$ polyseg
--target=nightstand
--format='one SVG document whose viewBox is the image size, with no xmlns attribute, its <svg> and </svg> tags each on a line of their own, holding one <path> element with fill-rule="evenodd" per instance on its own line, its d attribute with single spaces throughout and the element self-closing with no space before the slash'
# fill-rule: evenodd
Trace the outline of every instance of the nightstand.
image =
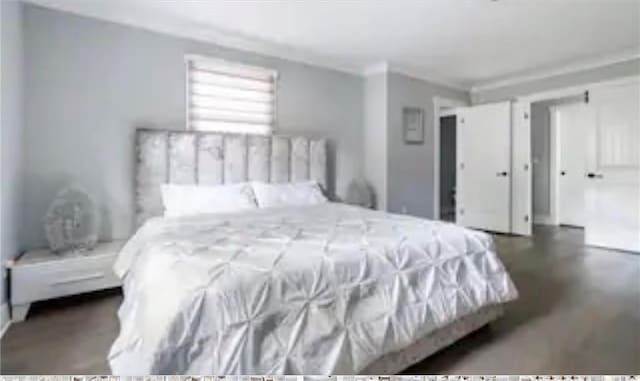
<svg viewBox="0 0 640 381">
<path fill-rule="evenodd" d="M 46 249 L 30 250 L 8 263 L 11 284 L 10 299 L 12 310 L 12 318 L 14 322 L 23 321 L 26 317 L 30 306 L 32 302 L 121 286 L 121 281 L 113 271 L 113 266 L 117 256 L 125 241 L 99 242 L 94 249 L 82 252 L 72 252 L 55 254 Z"/>
</svg>

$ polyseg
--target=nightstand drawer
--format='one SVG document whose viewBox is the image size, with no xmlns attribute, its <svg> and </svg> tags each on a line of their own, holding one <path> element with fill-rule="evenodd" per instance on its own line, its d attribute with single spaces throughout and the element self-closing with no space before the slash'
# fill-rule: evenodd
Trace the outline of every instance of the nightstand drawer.
<svg viewBox="0 0 640 381">
<path fill-rule="evenodd" d="M 121 282 L 112 269 L 116 255 L 101 255 L 88 257 L 79 257 L 67 260 L 46 262 L 14 268 L 11 275 L 12 289 L 12 303 L 17 304 L 27 303 L 69 295 L 119 286 Z"/>
</svg>

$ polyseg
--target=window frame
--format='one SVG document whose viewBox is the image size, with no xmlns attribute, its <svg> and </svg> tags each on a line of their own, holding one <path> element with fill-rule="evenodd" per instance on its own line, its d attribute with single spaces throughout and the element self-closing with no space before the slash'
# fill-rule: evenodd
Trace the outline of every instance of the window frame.
<svg viewBox="0 0 640 381">
<path fill-rule="evenodd" d="M 203 55 L 197 54 L 185 54 L 184 60 L 185 96 L 185 130 L 189 131 L 200 132 L 225 133 L 236 134 L 269 136 L 274 134 L 277 130 L 278 112 L 278 88 L 279 74 L 277 70 L 261 66 L 245 64 L 241 62 Z M 192 127 L 191 119 L 190 78 L 191 62 L 200 62 L 226 65 L 248 70 L 261 71 L 273 77 L 273 83 L 272 120 L 269 131 L 264 134 L 257 132 L 236 132 L 213 130 L 206 130 L 196 129 Z"/>
</svg>

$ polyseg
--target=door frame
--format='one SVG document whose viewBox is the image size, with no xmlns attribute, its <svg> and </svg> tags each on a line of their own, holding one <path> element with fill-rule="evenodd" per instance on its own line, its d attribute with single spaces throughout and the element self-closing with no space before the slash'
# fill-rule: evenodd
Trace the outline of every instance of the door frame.
<svg viewBox="0 0 640 381">
<path fill-rule="evenodd" d="M 457 99 L 449 98 L 438 96 L 434 96 L 432 100 L 433 104 L 433 111 L 434 119 L 433 123 L 434 127 L 433 142 L 433 148 L 434 156 L 433 161 L 434 165 L 433 170 L 433 182 L 434 186 L 433 193 L 433 220 L 440 220 L 440 155 L 441 151 L 440 142 L 441 129 L 440 120 L 441 116 L 448 116 L 457 115 L 457 107 L 469 107 L 469 102 Z M 456 119 L 456 126 L 458 121 Z"/>
<path fill-rule="evenodd" d="M 559 131 L 557 119 L 557 105 L 553 105 L 549 107 L 549 144 L 550 148 L 549 169 L 551 173 L 549 180 L 550 192 L 549 196 L 550 200 L 549 209 L 549 220 L 547 224 L 556 226 L 559 225 L 559 173 L 558 162 L 560 147 Z"/>
<path fill-rule="evenodd" d="M 515 101 L 511 103 L 511 147 L 510 168 L 511 174 L 510 178 L 511 182 L 510 187 L 511 192 L 510 203 L 510 233 L 515 235 L 526 236 L 531 236 L 533 231 L 533 177 L 531 131 L 531 102 Z"/>
</svg>

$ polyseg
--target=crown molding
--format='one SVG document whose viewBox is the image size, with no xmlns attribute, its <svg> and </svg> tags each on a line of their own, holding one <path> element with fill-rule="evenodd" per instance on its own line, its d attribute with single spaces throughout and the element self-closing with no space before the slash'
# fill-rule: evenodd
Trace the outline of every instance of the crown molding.
<svg viewBox="0 0 640 381">
<path fill-rule="evenodd" d="M 300 50 L 284 44 L 274 43 L 257 38 L 219 29 L 211 26 L 178 19 L 164 14 L 149 15 L 146 9 L 132 7 L 136 3 L 131 3 L 127 8 L 105 6 L 110 2 L 75 0 L 21 0 L 27 3 L 42 7 L 132 27 L 163 34 L 205 42 L 227 48 L 249 52 L 309 65 L 338 71 L 360 76 L 362 75 L 362 66 L 351 64 L 335 58 Z"/>
<path fill-rule="evenodd" d="M 448 79 L 441 76 L 437 76 L 425 70 L 400 64 L 394 64 L 389 64 L 389 71 L 431 83 L 440 86 L 446 87 L 457 90 L 466 91 L 470 91 L 470 86 L 465 85 L 464 83 L 453 79 Z"/>
<path fill-rule="evenodd" d="M 149 15 L 147 10 L 136 6 L 136 2 L 126 3 L 126 6 L 109 6 L 109 1 L 61 0 L 21 0 L 21 1 L 43 7 L 159 33 L 205 42 L 223 47 L 290 61 L 365 77 L 370 75 L 393 72 L 441 86 L 473 93 L 539 80 L 555 76 L 593 69 L 640 58 L 640 51 L 634 50 L 596 60 L 584 61 L 542 71 L 533 71 L 527 74 L 513 76 L 493 81 L 479 82 L 472 86 L 468 83 L 441 76 L 420 68 L 384 61 L 368 66 L 350 63 L 335 57 L 313 53 L 282 44 L 274 43 L 257 38 L 219 29 L 208 25 L 177 19 L 166 14 L 157 14 Z"/>
<path fill-rule="evenodd" d="M 370 65 L 364 68 L 361 73 L 364 77 L 368 76 L 385 73 L 389 72 L 389 63 L 385 61 L 376 64 Z"/>
<path fill-rule="evenodd" d="M 407 76 L 416 79 L 428 82 L 437 85 L 463 91 L 469 91 L 470 88 L 459 82 L 451 80 L 443 80 L 442 78 L 438 78 L 424 71 L 393 63 L 394 64 L 384 61 L 366 67 L 362 72 L 363 77 L 384 73 L 390 73 L 390 72 Z"/>
<path fill-rule="evenodd" d="M 274 43 L 228 31 L 224 31 L 214 27 L 178 19 L 162 14 L 149 15 L 145 9 L 135 7 L 135 2 L 124 8 L 107 6 L 109 2 L 76 0 L 22 0 L 24 2 L 51 9 L 150 31 L 209 43 L 224 47 L 263 55 L 360 76 L 366 76 L 386 72 L 394 72 L 435 84 L 465 91 L 469 91 L 469 87 L 464 87 L 459 83 L 438 79 L 422 70 L 394 64 L 384 61 L 365 67 L 322 55 L 309 53 L 286 45 Z"/>
<path fill-rule="evenodd" d="M 595 69 L 619 63 L 627 62 L 640 58 L 640 50 L 629 50 L 598 59 L 585 60 L 543 71 L 535 71 L 530 73 L 487 82 L 471 86 L 470 93 L 476 93 L 496 89 L 549 78 L 562 75 L 570 74 L 582 71 Z"/>
</svg>

